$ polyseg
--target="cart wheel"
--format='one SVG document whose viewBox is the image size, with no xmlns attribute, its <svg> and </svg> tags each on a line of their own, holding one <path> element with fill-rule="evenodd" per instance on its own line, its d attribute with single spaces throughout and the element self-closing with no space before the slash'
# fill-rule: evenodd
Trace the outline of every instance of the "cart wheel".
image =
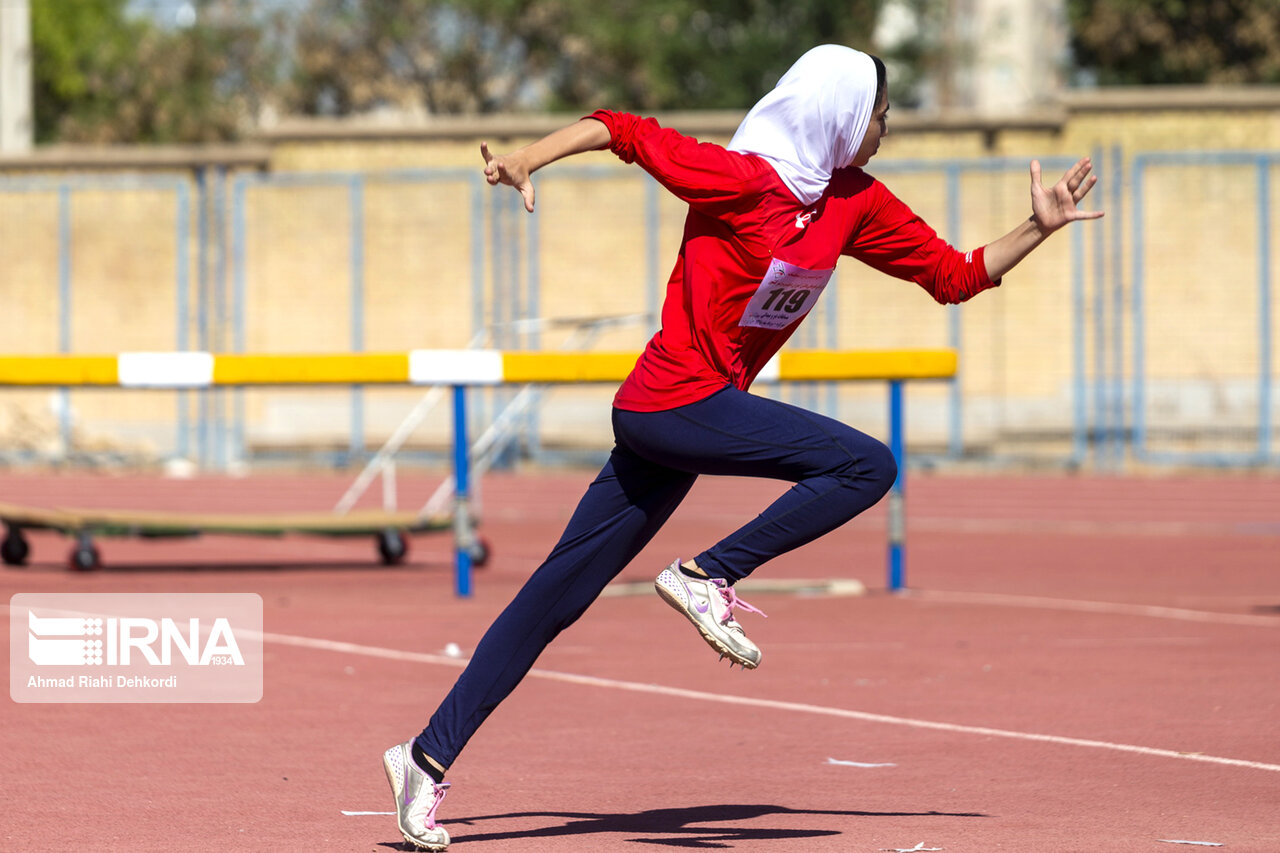
<svg viewBox="0 0 1280 853">
<path fill-rule="evenodd" d="M 472 565 L 477 568 L 482 568 L 488 564 L 491 554 L 491 547 L 489 541 L 483 537 L 477 537 L 473 542 L 469 551 L 471 559 Z"/>
<path fill-rule="evenodd" d="M 82 543 L 74 547 L 69 558 L 69 562 L 72 569 L 78 571 L 92 571 L 101 568 L 101 560 L 99 551 L 94 545 Z"/>
<path fill-rule="evenodd" d="M 385 530 L 378 533 L 377 538 L 377 548 L 382 564 L 387 565 L 398 565 L 404 562 L 408 551 L 408 541 L 400 531 L 394 530 Z"/>
<path fill-rule="evenodd" d="M 5 537 L 0 543 L 0 557 L 7 566 L 24 566 L 30 553 L 30 547 L 20 528 L 7 527 Z"/>
</svg>

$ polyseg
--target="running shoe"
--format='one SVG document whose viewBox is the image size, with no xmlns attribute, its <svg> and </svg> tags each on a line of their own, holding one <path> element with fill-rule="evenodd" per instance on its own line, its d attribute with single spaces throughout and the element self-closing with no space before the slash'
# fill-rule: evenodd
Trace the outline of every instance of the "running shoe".
<svg viewBox="0 0 1280 853">
<path fill-rule="evenodd" d="M 435 814 L 449 787 L 448 783 L 437 784 L 417 767 L 411 755 L 412 740 L 389 749 L 383 755 L 383 765 L 395 798 L 399 827 L 406 841 L 418 848 L 433 851 L 445 851 L 450 843 L 449 832 L 435 822 Z"/>
<path fill-rule="evenodd" d="M 761 658 L 761 650 L 746 636 L 742 627 L 734 618 L 735 608 L 766 615 L 737 597 L 731 585 L 721 578 L 696 578 L 683 574 L 678 558 L 656 578 L 655 587 L 660 596 L 669 604 L 692 622 L 707 643 L 722 656 L 748 669 L 757 668 Z"/>
</svg>

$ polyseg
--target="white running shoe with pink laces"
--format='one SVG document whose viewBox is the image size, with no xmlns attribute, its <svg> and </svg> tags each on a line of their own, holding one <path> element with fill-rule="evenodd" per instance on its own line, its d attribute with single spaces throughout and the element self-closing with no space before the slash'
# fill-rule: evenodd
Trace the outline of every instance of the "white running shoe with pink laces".
<svg viewBox="0 0 1280 853">
<path fill-rule="evenodd" d="M 448 783 L 437 784 L 416 766 L 411 755 L 412 741 L 388 749 L 383 755 L 383 764 L 395 798 L 399 828 L 406 841 L 418 848 L 433 851 L 445 851 L 450 843 L 449 833 L 435 821 L 435 814 L 449 787 Z"/>
<path fill-rule="evenodd" d="M 762 615 L 766 614 L 737 597 L 732 587 L 724 579 L 691 577 L 682 572 L 679 558 L 659 574 L 654 586 L 663 599 L 692 622 L 707 643 L 723 657 L 748 669 L 756 669 L 761 659 L 761 650 L 746 636 L 742 627 L 734 618 L 735 607 Z"/>
</svg>

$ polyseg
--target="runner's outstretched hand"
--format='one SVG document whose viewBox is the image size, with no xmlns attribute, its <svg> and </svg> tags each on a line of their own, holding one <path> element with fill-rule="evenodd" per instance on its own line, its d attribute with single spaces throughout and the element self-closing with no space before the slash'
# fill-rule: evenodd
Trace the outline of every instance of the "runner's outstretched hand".
<svg viewBox="0 0 1280 853">
<path fill-rule="evenodd" d="M 1032 206 L 1034 222 L 1045 236 L 1073 221 L 1101 218 L 1104 211 L 1088 211 L 1079 209 L 1078 204 L 1099 180 L 1096 175 L 1091 174 L 1092 166 L 1090 158 L 1080 159 L 1058 182 L 1048 189 L 1042 185 L 1040 161 L 1033 159 L 1030 165 Z"/>
<path fill-rule="evenodd" d="M 495 186 L 501 183 L 515 188 L 522 196 L 525 208 L 530 214 L 534 211 L 535 193 L 530 169 L 519 152 L 496 157 L 491 153 L 486 142 L 481 142 L 480 149 L 485 162 L 484 175 L 490 185 Z"/>
</svg>

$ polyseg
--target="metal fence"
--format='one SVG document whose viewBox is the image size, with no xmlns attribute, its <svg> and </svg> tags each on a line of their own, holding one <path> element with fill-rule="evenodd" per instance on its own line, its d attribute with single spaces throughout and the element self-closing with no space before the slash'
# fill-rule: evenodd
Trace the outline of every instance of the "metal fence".
<svg viewBox="0 0 1280 853">
<path fill-rule="evenodd" d="M 637 168 L 563 165 L 539 174 L 537 215 L 526 216 L 515 192 L 489 189 L 473 169 L 350 173 L 229 173 L 224 170 L 144 177 L 75 176 L 0 180 L 0 251 L 6 259 L 0 326 L 8 352 L 103 352 L 168 349 L 232 352 L 352 352 L 485 345 L 508 349 L 600 348 L 638 350 L 653 330 L 683 222 L 683 207 Z M 1073 226 L 1030 256 L 1001 289 L 961 306 L 939 307 L 916 289 L 847 260 L 789 347 L 837 349 L 952 347 L 960 352 L 960 375 L 940 388 L 912 386 L 907 435 L 915 459 L 1111 469 L 1130 464 L 1259 466 L 1277 463 L 1274 432 L 1277 402 L 1271 181 L 1280 156 L 1269 152 L 1137 153 L 1113 149 L 1093 154 L 1103 181 L 1091 204 L 1107 207 L 1107 219 Z M 279 458 L 343 465 L 369 457 L 420 396 L 410 390 L 352 388 L 344 391 L 219 389 L 195 392 L 40 392 L 5 390 L 0 396 L 0 456 L 10 459 L 186 458 L 212 470 Z M 1027 214 L 1027 162 L 1021 158 L 876 162 L 873 172 L 956 246 L 976 246 L 1003 233 Z M 516 453 L 547 459 L 564 450 L 600 451 L 609 444 L 607 388 L 548 391 L 525 415 Z M 885 429 L 882 393 L 854 386 L 797 383 L 772 392 L 879 434 Z M 514 391 L 473 391 L 475 428 L 493 421 Z M 410 450 L 427 456 L 446 452 L 448 424 L 442 412 L 439 425 L 426 424 Z M 1046 179 L 1070 164 L 1056 158 L 1042 161 Z M 44 425 L 45 441 L 26 439 Z"/>
<path fill-rule="evenodd" d="M 1271 293 L 1277 277 L 1272 255 L 1276 224 L 1272 216 L 1272 176 L 1280 161 L 1280 152 L 1174 153 L 1138 154 L 1132 162 L 1132 266 L 1130 293 L 1132 302 L 1131 451 L 1138 460 L 1173 464 L 1258 465 L 1280 462 L 1274 444 L 1276 360 L 1276 307 Z M 1163 283 L 1172 275 L 1195 280 L 1197 286 L 1188 303 L 1172 298 Z M 1170 215 L 1196 223 L 1186 242 L 1168 238 Z M 1187 204 L 1186 195 L 1199 195 L 1198 203 Z M 1239 209 L 1253 212 L 1251 216 L 1238 216 Z M 1189 183 L 1200 191 L 1188 193 Z"/>
</svg>

